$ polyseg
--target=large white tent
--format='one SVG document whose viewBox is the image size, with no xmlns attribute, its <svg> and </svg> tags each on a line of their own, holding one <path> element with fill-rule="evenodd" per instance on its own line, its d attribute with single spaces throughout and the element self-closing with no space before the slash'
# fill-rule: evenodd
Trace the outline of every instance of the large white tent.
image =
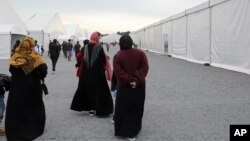
<svg viewBox="0 0 250 141">
<path fill-rule="evenodd" d="M 12 47 L 13 47 L 16 41 L 17 40 L 21 40 L 27 34 L 25 25 L 24 24 L 21 19 L 16 13 L 15 11 L 6 0 L 0 0 L 0 59 L 8 59 L 10 56 Z"/>
<path fill-rule="evenodd" d="M 198 63 L 208 63 L 213 66 L 229 69 L 250 74 L 250 15 L 249 17 L 250 9 L 250 4 L 249 0 L 209 0 L 209 1 L 170 17 L 154 24 L 150 25 L 132 33 L 131 35 L 133 38 L 135 43 L 141 48 L 160 53 L 167 53 L 175 57 Z"/>
<path fill-rule="evenodd" d="M 83 46 L 83 41 L 89 38 L 88 35 L 88 33 L 86 29 L 81 29 L 81 37 L 78 37 L 78 41 L 80 42 L 81 46 Z"/>
<path fill-rule="evenodd" d="M 64 41 L 68 41 L 68 39 L 71 39 L 73 44 L 77 43 L 75 42 L 78 41 L 80 37 L 82 37 L 80 26 L 77 24 L 65 24 L 64 26 L 65 32 L 66 33 L 57 37 L 57 39 L 61 44 Z"/>
<path fill-rule="evenodd" d="M 113 34 L 110 34 L 101 38 L 101 42 L 109 43 L 109 44 L 113 42 L 117 42 L 118 43 L 121 36 L 115 33 L 111 33 Z"/>
<path fill-rule="evenodd" d="M 65 34 L 65 30 L 61 19 L 58 13 L 50 14 L 52 13 L 37 13 L 32 16 L 32 17 L 28 19 L 25 23 L 28 29 L 28 33 L 29 35 L 37 40 L 39 45 L 43 45 L 45 50 L 48 50 L 49 41 L 55 39 L 61 34 Z"/>
</svg>

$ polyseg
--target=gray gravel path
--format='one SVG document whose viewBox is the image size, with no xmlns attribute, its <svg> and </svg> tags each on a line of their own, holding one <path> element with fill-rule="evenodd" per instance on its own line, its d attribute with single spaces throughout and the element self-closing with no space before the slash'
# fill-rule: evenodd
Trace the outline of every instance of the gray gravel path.
<svg viewBox="0 0 250 141">
<path fill-rule="evenodd" d="M 150 68 L 147 80 L 147 86 L 145 106 L 142 129 L 137 138 L 138 141 L 229 141 L 229 124 L 250 124 L 250 76 L 245 74 L 212 67 L 208 67 L 198 64 L 191 63 L 186 61 L 159 55 L 152 53 L 146 52 L 148 59 Z M 114 131 L 113 124 L 110 123 L 111 117 L 103 118 L 93 117 L 89 117 L 86 112 L 74 112 L 69 109 L 71 101 L 77 86 L 78 80 L 75 74 L 75 67 L 74 69 L 75 60 L 69 62 L 61 56 L 58 62 L 57 69 L 55 74 L 51 74 L 51 62 L 48 57 L 44 57 L 49 67 L 49 73 L 46 79 L 46 83 L 49 89 L 49 95 L 44 97 L 47 115 L 46 128 L 44 134 L 35 141 L 116 141 L 124 139 L 114 137 Z M 8 73 L 8 67 L 7 60 L 0 60 L 0 73 Z M 111 61 L 115 52 L 117 52 L 118 48 L 110 48 L 110 53 Z M 5 137 L 0 137 L 0 141 L 5 141 Z"/>
</svg>

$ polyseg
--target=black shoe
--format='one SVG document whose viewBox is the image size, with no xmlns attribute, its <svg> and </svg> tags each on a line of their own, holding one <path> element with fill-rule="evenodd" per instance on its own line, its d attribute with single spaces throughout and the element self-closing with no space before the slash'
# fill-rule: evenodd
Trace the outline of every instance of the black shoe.
<svg viewBox="0 0 250 141">
<path fill-rule="evenodd" d="M 89 116 L 93 117 L 94 115 L 95 117 L 96 111 L 95 110 L 91 110 L 90 112 L 89 110 Z"/>
</svg>

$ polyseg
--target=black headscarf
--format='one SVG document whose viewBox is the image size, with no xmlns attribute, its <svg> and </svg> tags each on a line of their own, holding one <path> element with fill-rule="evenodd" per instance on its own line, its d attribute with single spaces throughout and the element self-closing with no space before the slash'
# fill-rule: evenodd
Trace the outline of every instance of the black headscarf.
<svg viewBox="0 0 250 141">
<path fill-rule="evenodd" d="M 128 35 L 124 35 L 120 38 L 119 42 L 120 48 L 120 50 L 124 50 L 131 49 L 132 48 L 133 42 L 132 38 Z"/>
</svg>

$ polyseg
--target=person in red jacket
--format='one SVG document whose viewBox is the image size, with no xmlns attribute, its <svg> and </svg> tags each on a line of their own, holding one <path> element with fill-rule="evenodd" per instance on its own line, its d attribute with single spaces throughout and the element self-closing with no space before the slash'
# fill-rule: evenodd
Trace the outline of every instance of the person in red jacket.
<svg viewBox="0 0 250 141">
<path fill-rule="evenodd" d="M 146 55 L 141 51 L 132 47 L 133 43 L 132 39 L 129 35 L 125 35 L 120 38 L 119 46 L 120 44 L 120 51 L 114 56 L 113 63 L 114 72 L 116 76 L 117 82 L 117 95 L 115 105 L 115 112 L 114 116 L 115 128 L 115 136 L 127 137 L 130 140 L 135 140 L 135 138 L 141 129 L 143 113 L 144 109 L 145 93 L 145 87 L 146 83 L 145 78 L 147 75 L 149 67 Z"/>
</svg>

